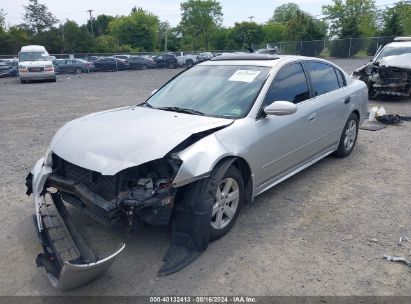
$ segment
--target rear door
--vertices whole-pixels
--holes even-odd
[[[329,148],[334,145],[338,144],[342,130],[348,117],[349,105],[351,101],[349,95],[346,91],[346,85],[344,77],[339,70],[324,62],[314,61],[305,61],[304,64],[308,73],[312,89],[312,96],[311,103],[315,111],[316,121],[316,145],[319,151]]]

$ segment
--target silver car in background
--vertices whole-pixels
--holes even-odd
[[[124,247],[100,261],[80,236],[81,228],[74,227],[65,205],[70,205],[103,224],[112,227],[126,226],[129,232],[137,230],[142,224],[171,225],[171,245],[164,257],[165,262],[158,274],[166,275],[176,272],[190,263],[207,248],[209,241],[217,239],[227,233],[235,222],[244,203],[253,201],[256,196],[330,154],[340,157],[349,156],[355,145],[359,126],[366,118],[368,107],[367,86],[361,81],[353,80],[337,66],[327,61],[308,57],[245,54],[219,56],[185,71],[172,79],[156,92],[143,104],[92,114],[69,122],[57,132],[44,158],[39,160],[27,178],[28,194],[33,194],[36,208],[36,225],[45,251],[36,258],[39,265],[45,268],[53,285],[63,288],[72,288],[85,283],[105,270]]]

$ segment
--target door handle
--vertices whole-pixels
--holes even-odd
[[[346,99],[344,101],[345,104],[349,104],[351,100],[350,96],[346,97]]]
[[[310,115],[308,119],[309,123],[310,122],[314,121],[317,117],[317,113],[314,113]]]

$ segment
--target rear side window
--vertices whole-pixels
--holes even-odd
[[[318,62],[306,62],[307,69],[310,76],[313,88],[314,96],[317,96],[338,89],[340,86],[338,81],[337,76],[333,67],[327,64]]]
[[[273,81],[265,97],[264,102],[264,107],[270,104],[275,101],[287,101],[295,103],[298,103],[307,99],[309,99],[309,91],[305,74],[301,64],[299,63],[294,63],[284,67],[278,72]]]

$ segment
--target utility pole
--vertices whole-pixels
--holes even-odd
[[[92,9],[86,11],[89,13],[90,17],[91,32],[94,37],[93,25],[92,12],[95,10],[90,10]]]
[[[256,17],[253,16],[248,17],[250,20],[250,22],[253,22],[253,19]]]
[[[165,53],[167,53],[167,49],[168,37],[168,29],[166,26],[165,39]]]

